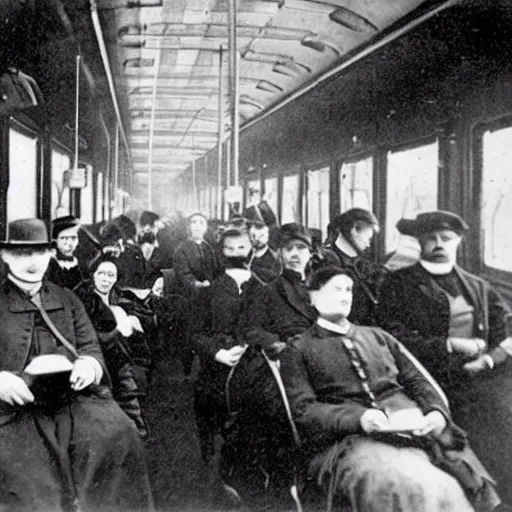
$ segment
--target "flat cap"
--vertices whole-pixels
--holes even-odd
[[[401,234],[417,237],[430,232],[440,230],[452,230],[460,235],[466,232],[469,228],[465,221],[458,215],[452,212],[440,210],[419,213],[415,219],[407,219],[403,218],[399,220],[396,226],[398,230]]]
[[[279,231],[279,246],[283,246],[292,240],[299,240],[303,242],[311,249],[312,247],[312,237],[308,229],[301,225],[296,223],[289,223],[282,225]]]

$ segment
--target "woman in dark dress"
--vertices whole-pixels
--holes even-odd
[[[381,329],[354,325],[347,320],[351,308],[353,279],[338,267],[327,267],[313,274],[310,285],[311,302],[320,315],[316,323],[301,336],[286,347],[281,354],[281,371],[292,413],[302,439],[304,450],[307,454],[307,475],[326,493],[328,510],[363,510],[367,512],[438,512],[493,511],[500,502],[493,480],[468,446],[465,434],[452,422],[448,406],[429,375],[405,350],[397,340]]]
[[[144,395],[135,378],[134,363],[127,347],[127,343],[137,324],[118,306],[113,305],[111,301],[115,286],[118,279],[118,259],[110,255],[101,255],[90,264],[90,278],[84,281],[74,290],[82,301],[97,333],[109,373],[111,377],[114,397],[124,411],[134,422],[140,436],[144,438],[149,434],[143,415],[140,400]]]

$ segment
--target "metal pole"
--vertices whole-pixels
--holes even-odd
[[[232,141],[230,155],[232,174],[234,177],[234,185],[238,186],[238,129],[239,125],[238,106],[238,63],[237,40],[237,21],[236,0],[228,0],[228,42],[229,58],[230,96],[231,124],[232,130],[231,137]]]
[[[192,187],[193,201],[193,205],[194,211],[198,211],[197,187],[196,180],[196,174],[195,161],[196,160],[192,161]]]
[[[222,219],[222,175],[223,153],[224,125],[225,119],[224,121],[223,82],[223,61],[224,49],[222,45],[220,45],[219,52],[219,84],[218,107],[218,147],[217,190],[217,204],[216,215],[217,219]]]
[[[148,209],[152,211],[152,176],[153,154],[154,126],[156,105],[157,85],[162,51],[160,48],[157,52],[155,63],[155,70],[152,91],[152,97],[151,110],[150,125],[149,136],[148,169]]]
[[[119,170],[119,123],[116,122],[115,136],[114,159],[114,182],[113,199],[114,207],[117,206],[117,198],[118,194],[117,192],[118,188]]]
[[[75,110],[75,147],[74,164],[73,168],[78,170],[79,152],[79,110],[80,88],[80,55],[76,55],[76,87]]]

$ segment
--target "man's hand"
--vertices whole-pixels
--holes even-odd
[[[215,360],[220,363],[231,367],[238,363],[239,359],[241,358],[247,347],[248,346],[243,346],[237,345],[229,349],[222,349],[218,351],[215,355]]]
[[[12,405],[16,404],[21,406],[34,401],[34,397],[24,380],[13,373],[6,371],[0,371],[0,399]]]
[[[279,341],[275,341],[277,342],[272,343],[269,347],[265,349],[265,351],[268,355],[268,356],[272,358],[277,356],[287,345],[287,343]]]
[[[363,414],[360,419],[360,424],[364,432],[369,433],[376,432],[380,432],[390,424],[388,418],[384,412],[378,409],[367,409]]]
[[[471,338],[449,337],[448,341],[453,351],[470,357],[477,356],[480,352],[484,350],[486,346],[486,342],[482,339],[478,338]]]
[[[70,377],[71,388],[76,391],[79,391],[87,387],[94,382],[95,376],[96,376],[94,368],[89,361],[80,358],[75,360],[72,371]]]
[[[471,375],[476,375],[481,372],[489,370],[493,368],[494,364],[493,360],[491,356],[487,354],[481,356],[475,360],[468,362],[463,365],[463,369]]]
[[[413,431],[413,434],[417,436],[425,436],[431,433],[437,437],[443,432],[447,425],[446,419],[442,413],[435,410],[430,412],[424,417],[425,422],[424,426],[420,429]]]

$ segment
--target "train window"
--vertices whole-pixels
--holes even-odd
[[[498,130],[485,132],[483,138],[482,194],[481,220],[482,224],[484,247],[484,262],[486,266],[505,271],[512,271],[512,245],[509,234],[509,224],[512,217],[512,183],[511,170],[512,148],[512,126]]]
[[[386,252],[394,251],[397,247],[399,240],[399,234],[396,228],[396,224],[400,218],[415,218],[418,213],[437,209],[438,199],[438,145],[437,141],[433,143],[399,151],[389,151],[387,157],[386,239],[385,244]]]
[[[307,172],[307,194],[306,198],[307,202],[307,227],[321,229],[322,233],[325,237],[330,215],[329,208],[329,196],[330,168],[326,167],[318,170],[311,170]]]
[[[37,217],[37,138],[25,134],[11,127],[10,129],[9,158],[10,175],[7,196],[7,217],[8,221],[29,217]]]
[[[281,224],[293,222],[300,223],[300,216],[298,208],[299,184],[299,174],[294,174],[292,175],[287,175],[283,177],[282,188],[281,217]]]
[[[53,218],[68,215],[70,211],[70,200],[69,189],[66,185],[64,178],[64,172],[70,169],[70,159],[68,155],[56,150],[52,150],[52,192],[51,205]]]
[[[264,192],[263,199],[267,201],[273,212],[276,213],[277,211],[277,199],[278,181],[276,176],[271,178],[266,178],[264,182]]]
[[[339,179],[340,187],[340,211],[342,212],[355,207],[363,208],[371,211],[373,208],[373,159],[371,156],[366,158],[358,160],[344,162],[341,167]]]

